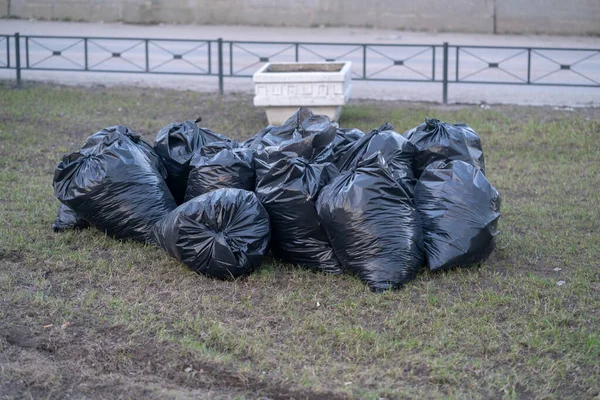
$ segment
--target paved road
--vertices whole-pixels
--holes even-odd
[[[117,24],[73,23],[3,20],[0,24],[0,34],[45,35],[103,37],[108,39],[89,39],[86,43],[78,39],[46,39],[31,37],[27,40],[29,59],[23,58],[23,63],[33,68],[64,68],[83,69],[86,63],[84,45],[88,49],[87,67],[94,70],[143,71],[147,69],[164,74],[144,74],[134,73],[23,71],[24,78],[70,84],[99,84],[112,85],[127,84],[197,90],[217,90],[217,78],[213,76],[178,76],[165,73],[217,73],[217,44],[200,41],[222,37],[225,41],[223,48],[225,74],[250,75],[268,60],[273,61],[293,61],[297,54],[300,61],[335,59],[352,60],[354,78],[415,79],[423,82],[410,83],[355,81],[353,97],[363,98],[441,101],[441,83],[426,82],[434,77],[438,80],[442,77],[442,43],[446,41],[451,45],[472,46],[482,45],[530,47],[583,48],[600,49],[600,39],[590,37],[508,36],[416,33],[354,28],[272,28],[217,26],[142,26]],[[485,85],[454,83],[449,86],[449,102],[468,103],[505,103],[583,106],[588,105],[600,106],[600,88]],[[528,51],[519,49],[490,50],[462,47],[458,50],[459,62],[458,80],[521,82],[527,80]],[[579,84],[600,84],[600,52],[571,52],[544,50],[531,52],[530,80],[542,83],[561,82]],[[237,77],[225,79],[226,90],[252,91],[252,81],[248,78]],[[229,43],[228,40],[261,41],[326,42],[330,45],[300,45],[288,44],[264,45],[249,43]],[[456,80],[456,47],[451,47],[449,57],[449,78]],[[0,70],[0,79],[14,77],[14,71]],[[146,42],[136,38],[185,39],[194,41],[159,40]],[[337,45],[337,43],[371,43],[369,47]],[[0,41],[0,61],[5,55],[5,43]],[[420,44],[415,47],[396,47],[389,44]],[[367,66],[363,65],[363,51],[367,57]],[[430,45],[435,45],[435,71],[433,71],[434,49]],[[561,69],[561,65],[571,65],[571,70]],[[133,38],[126,40],[116,40],[111,37]],[[498,63],[497,67],[487,68],[490,63]],[[146,44],[149,56],[146,67]]]

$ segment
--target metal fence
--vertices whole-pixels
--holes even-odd
[[[447,103],[449,84],[485,84],[590,87],[600,88],[600,49],[585,48],[521,47],[432,44],[326,43],[245,41],[215,39],[169,39],[22,35],[16,33],[12,35],[0,35],[0,69],[16,69],[17,86],[21,87],[21,71],[50,71],[163,74],[218,77],[220,93],[224,92],[224,78],[248,78],[266,62],[275,61],[353,61],[353,80],[396,82],[416,82],[442,85],[442,102]]]

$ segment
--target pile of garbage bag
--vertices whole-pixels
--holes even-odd
[[[486,177],[481,139],[469,125],[445,123],[433,118],[401,135],[388,122],[366,134],[357,128],[342,128],[326,116],[314,114],[306,108],[301,108],[280,126],[268,126],[242,143],[198,125],[201,119],[170,123],[159,131],[153,147],[125,126],[108,127],[90,136],[78,151],[64,156],[55,171],[53,183],[55,195],[61,204],[52,228],[56,231],[94,227],[114,238],[135,240],[156,245],[197,273],[220,279],[230,279],[246,275],[257,269],[270,250],[276,259],[320,273],[357,275],[373,292],[401,288],[425,267],[433,271],[480,264],[493,252],[498,231],[501,197]]]

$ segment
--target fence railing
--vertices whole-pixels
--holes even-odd
[[[18,87],[21,87],[21,71],[50,71],[188,75],[217,77],[220,93],[224,92],[224,78],[248,78],[267,61],[353,61],[352,76],[353,80],[442,84],[442,102],[447,103],[449,84],[486,84],[585,87],[600,87],[600,49],[584,48],[521,47],[436,44],[329,43],[248,41],[213,39],[186,39],[27,35],[0,35],[0,69],[15,69]]]

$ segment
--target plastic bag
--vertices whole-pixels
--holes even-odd
[[[53,232],[59,232],[67,230],[76,229],[76,230],[83,229],[89,227],[89,223],[82,218],[70,208],[62,203],[59,207],[56,218],[52,226]]]
[[[335,137],[332,142],[319,154],[314,158],[314,163],[320,163],[331,162],[339,168],[342,166],[338,164],[343,155],[351,148],[354,143],[362,138],[364,134],[361,130],[353,128],[350,129],[346,128],[337,128]]]
[[[269,126],[250,139],[243,143],[243,146],[253,149],[256,153],[254,158],[256,178],[257,185],[271,167],[278,161],[285,158],[298,157],[311,161],[321,153],[335,138],[338,125],[330,120],[326,115],[314,115],[309,109],[302,107],[280,126]]]
[[[414,193],[414,185],[417,183],[413,173],[412,163],[416,152],[416,147],[401,135],[393,130],[393,126],[387,123],[356,140],[353,145],[347,149],[339,161],[341,170],[355,169],[360,161],[373,155],[379,152],[385,162],[391,171],[394,178],[412,198]]]
[[[457,266],[473,265],[484,261],[493,251],[498,230],[498,221],[500,217],[500,206],[501,200],[498,192],[488,181],[481,170],[463,161],[452,161],[450,162],[437,162],[428,166],[417,183],[415,191],[415,203],[421,217],[424,233],[424,240],[427,263],[430,270],[447,269]]]
[[[316,206],[319,217],[337,257],[346,271],[356,274],[374,291],[380,291],[396,288],[412,279],[424,263],[422,230],[418,214],[409,196],[403,188],[398,185],[380,154],[376,153],[359,162],[355,170],[351,170],[341,174],[321,190]]]
[[[86,150],[87,154],[76,152],[66,156],[57,167],[54,176],[54,189],[56,197],[95,227],[116,238],[146,241],[153,225],[177,206],[154,162],[139,147],[120,135],[111,135],[113,142],[103,141],[103,145],[93,150]]]
[[[228,140],[224,141],[219,141],[211,142],[201,147],[200,151],[194,154],[202,153],[202,155],[207,157],[211,157],[215,155],[223,150],[227,150],[241,148],[240,144],[235,140]]]
[[[269,249],[270,229],[268,215],[254,193],[239,189],[220,189],[194,198],[177,208],[156,224],[152,234],[153,240],[170,254],[198,273],[221,279],[232,278],[248,274],[259,266]]]
[[[167,125],[158,132],[154,145],[154,149],[163,161],[168,172],[167,180],[167,184],[177,203],[181,204],[184,200],[187,186],[187,182],[190,171],[190,163],[195,153],[199,151],[206,144],[218,141],[230,141],[227,137],[223,136],[205,128],[199,128],[197,124],[201,119],[199,118],[195,121],[185,121],[181,123],[177,122]]]
[[[297,111],[280,126],[269,126],[250,139],[244,142],[243,146],[253,148],[258,150],[262,147],[281,146],[292,145],[288,149],[307,159],[312,157],[313,151],[320,152],[334,139],[338,125],[330,120],[328,116],[324,115],[315,115],[308,108],[300,107]]]
[[[302,266],[317,271],[338,274],[343,272],[319,220],[315,206],[317,196],[321,188],[338,174],[338,170],[330,163],[326,164],[311,164],[302,158],[295,157],[278,161],[265,176],[257,186],[256,193],[259,199],[269,214],[272,231],[272,239],[271,246],[274,255],[284,261]]]
[[[480,168],[485,174],[485,165],[484,156],[479,136],[467,124],[452,124],[441,122],[437,119],[426,119],[426,122],[408,131],[403,134],[410,142],[416,146],[417,152],[413,160],[413,171],[417,180],[428,165],[436,161],[444,161],[461,160]]]
[[[111,145],[116,140],[128,140],[146,155],[155,168],[165,180],[167,177],[167,171],[161,159],[156,153],[151,145],[144,141],[139,134],[131,130],[125,126],[113,126],[104,129],[88,137],[81,149],[80,152],[84,154],[89,154],[102,152],[105,147]]]
[[[201,149],[192,159],[190,163],[191,170],[189,175],[185,199],[185,201],[205,193],[221,188],[235,188],[253,191],[255,187],[255,176],[253,162],[253,151],[246,148],[223,148],[217,154],[212,154],[215,148],[207,146]]]

